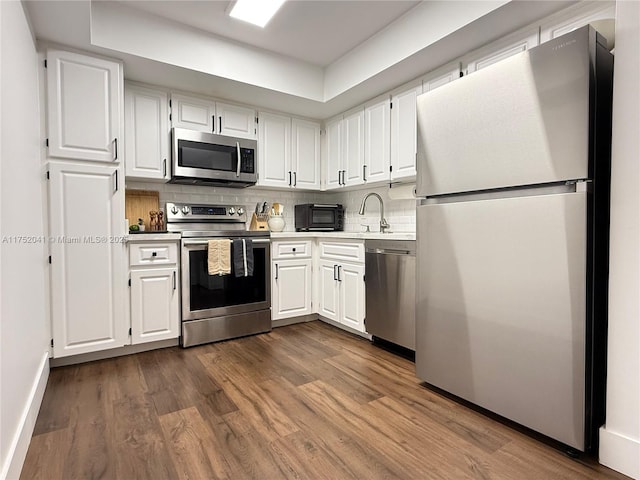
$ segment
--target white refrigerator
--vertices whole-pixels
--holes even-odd
[[[602,37],[587,26],[469,75],[418,97],[417,216],[416,351],[416,374],[428,384],[539,433],[572,450],[597,451],[597,429],[604,421],[604,393],[605,383],[611,99],[613,60]]]

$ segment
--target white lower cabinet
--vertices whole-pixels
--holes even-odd
[[[340,242],[320,241],[318,247],[319,251],[318,272],[318,314],[323,317],[362,333],[365,332],[364,320],[365,316],[365,287],[364,244],[360,242]]]
[[[276,320],[312,314],[312,240],[290,240],[285,241],[273,242],[271,247],[272,265],[271,285],[272,297],[272,320]]]
[[[80,164],[49,162],[50,249],[51,257],[51,302],[53,345],[53,354],[56,358],[121,347],[129,342],[128,333],[129,325],[125,314],[126,290],[124,227],[124,187],[121,167],[95,164]]]
[[[365,266],[340,262],[332,260],[320,259],[319,264],[319,283],[318,288],[319,300],[318,315],[346,326],[359,332],[365,332],[364,320],[365,316],[365,289],[364,278]]]
[[[312,288],[311,284],[312,278],[312,259],[306,259],[284,260],[273,260],[272,291],[272,319],[275,320],[311,314],[312,312]]]
[[[180,296],[179,275],[177,259],[177,243],[158,241],[154,242],[134,243],[130,244],[129,256],[131,289],[130,294],[131,316],[131,344],[138,344],[176,338],[180,335]]]

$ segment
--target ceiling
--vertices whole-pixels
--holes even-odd
[[[264,29],[230,17],[227,12],[233,2],[228,0],[193,1],[189,0],[148,1],[126,0],[125,5],[239,42],[257,47],[323,67],[327,66],[393,22],[421,2],[413,0],[353,0],[349,1],[313,0],[287,0]]]
[[[125,79],[223,99],[234,102],[315,119],[325,119],[351,108],[446,64],[466,53],[572,4],[576,0],[288,0],[264,29],[227,17],[230,0],[159,0],[155,1],[23,0],[34,34],[42,49],[50,45],[59,45],[118,59],[123,62]]]

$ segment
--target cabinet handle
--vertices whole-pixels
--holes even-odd
[[[297,172],[294,171],[293,173],[294,179],[293,187],[294,185],[294,188],[297,184]]]
[[[343,182],[342,184],[346,186],[346,170],[341,171],[343,172]]]
[[[167,161],[166,157],[163,161],[163,177],[166,177],[167,175]]]
[[[176,271],[173,271],[173,290],[176,290],[177,286],[176,277]]]
[[[212,115],[212,133],[215,133],[215,115]]]
[[[153,252],[152,253],[152,257],[156,257],[157,256],[157,252],[155,251]]]
[[[119,187],[118,186],[118,170],[115,170],[114,175],[114,180],[115,186],[114,193],[116,193],[117,192]]]
[[[275,280],[278,280],[278,264],[275,264]]]
[[[114,161],[117,160],[118,160],[118,141],[117,137],[113,139],[114,147]]]
[[[219,128],[218,133],[221,134],[222,132],[222,118],[223,117],[219,116]]]
[[[288,172],[289,176],[289,186],[292,186],[292,172],[290,171]]]
[[[340,282],[342,282],[341,273],[342,266],[338,265],[337,267],[338,271],[338,276],[337,280]]]
[[[334,281],[337,281],[338,280],[336,270],[338,266],[336,265],[334,265],[333,268],[334,277]]]
[[[341,185],[342,185],[342,182],[341,178],[342,172],[340,169],[338,172],[338,184]]]
[[[366,171],[367,165],[363,165],[363,181],[366,181],[367,180],[366,175]]]

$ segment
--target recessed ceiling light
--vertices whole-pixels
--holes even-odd
[[[232,17],[251,23],[260,27],[264,27],[278,10],[284,2],[286,0],[237,0],[230,13],[228,14]]]

